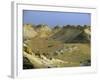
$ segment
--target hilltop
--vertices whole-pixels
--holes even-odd
[[[24,38],[26,39],[27,37],[27,39],[36,37],[43,38],[50,38],[64,42],[89,42],[90,40],[91,35],[90,32],[91,34],[90,27],[85,25],[86,26],[81,27],[83,26],[73,26],[67,25],[62,27],[56,26],[54,28],[50,28],[49,26],[44,24],[40,24],[35,26],[33,26],[29,24],[25,24],[24,27]]]
[[[33,25],[29,24],[24,24],[23,27],[23,36],[24,40],[33,38],[38,35],[37,34],[37,33],[34,28]]]

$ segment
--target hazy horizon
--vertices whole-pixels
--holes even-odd
[[[91,25],[91,14],[87,13],[83,13],[69,12],[59,12],[45,11],[41,11],[27,10],[23,10],[23,24],[36,24],[34,25],[42,24],[46,24],[51,27],[53,27],[57,25],[63,26],[66,25],[82,25],[80,26],[87,25]]]

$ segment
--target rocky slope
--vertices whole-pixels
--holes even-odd
[[[41,25],[38,27],[36,27],[36,32],[38,33],[37,37],[46,38],[44,37],[49,37],[50,36],[52,31],[51,28],[50,28],[46,25]]]
[[[23,28],[24,35],[23,37],[24,39],[23,44],[24,42],[23,49],[23,69],[43,68],[61,67],[76,66],[83,66],[83,64],[85,65],[89,65],[91,64],[90,55],[90,41],[91,33],[89,28],[87,26],[86,28],[82,27],[59,27],[57,26],[53,28],[51,28],[47,25],[42,24],[33,26],[34,25],[29,24],[25,24]]]
[[[25,24],[23,27],[23,36],[24,40],[34,38],[37,34],[37,33],[31,24]]]
[[[76,27],[66,28],[61,27],[63,28],[60,27],[58,28],[59,27],[55,28],[51,28],[47,25],[42,24],[35,26],[33,26],[29,24],[25,24],[24,27],[23,31],[24,33],[24,39],[30,39],[35,37],[42,38],[50,38],[64,42],[79,42],[77,41],[82,42],[86,42],[90,40],[90,38],[91,34],[90,29],[87,28],[83,29],[85,28],[79,29],[77,27],[75,28]]]

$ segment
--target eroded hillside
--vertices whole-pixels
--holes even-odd
[[[28,24],[29,25],[25,25],[23,31],[24,29],[24,35],[23,48],[24,53],[23,54],[23,59],[28,59],[26,61],[25,63],[25,60],[24,61],[23,69],[36,68],[45,68],[62,67],[67,67],[84,66],[90,66],[91,64],[90,43],[90,37],[91,37],[90,33],[90,28],[88,26],[82,27],[73,26],[57,27],[51,28],[47,25],[41,24],[42,25],[37,25],[33,26]],[[27,68],[26,64],[27,61],[28,64],[27,65],[29,65]]]

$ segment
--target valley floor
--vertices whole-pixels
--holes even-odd
[[[26,50],[32,50],[29,52],[30,51],[26,51],[28,55],[29,54],[30,54],[32,59],[32,57],[37,59],[35,59],[36,60],[38,61],[34,61],[34,59],[33,60],[26,56],[30,63],[31,64],[36,67],[33,68],[44,68],[48,67],[46,68],[50,67],[48,68],[53,67],[74,67],[78,66],[76,67],[81,66],[90,66],[91,64],[90,44],[88,43],[65,43],[51,39],[38,38],[34,38],[34,39],[29,40],[24,43],[27,44],[28,48],[31,48]],[[36,64],[40,63],[41,61],[42,66],[39,67],[35,66]],[[31,51],[31,55],[30,53]],[[36,56],[33,56],[34,55]],[[25,65],[25,62],[24,63]],[[47,66],[44,66],[45,65]]]

